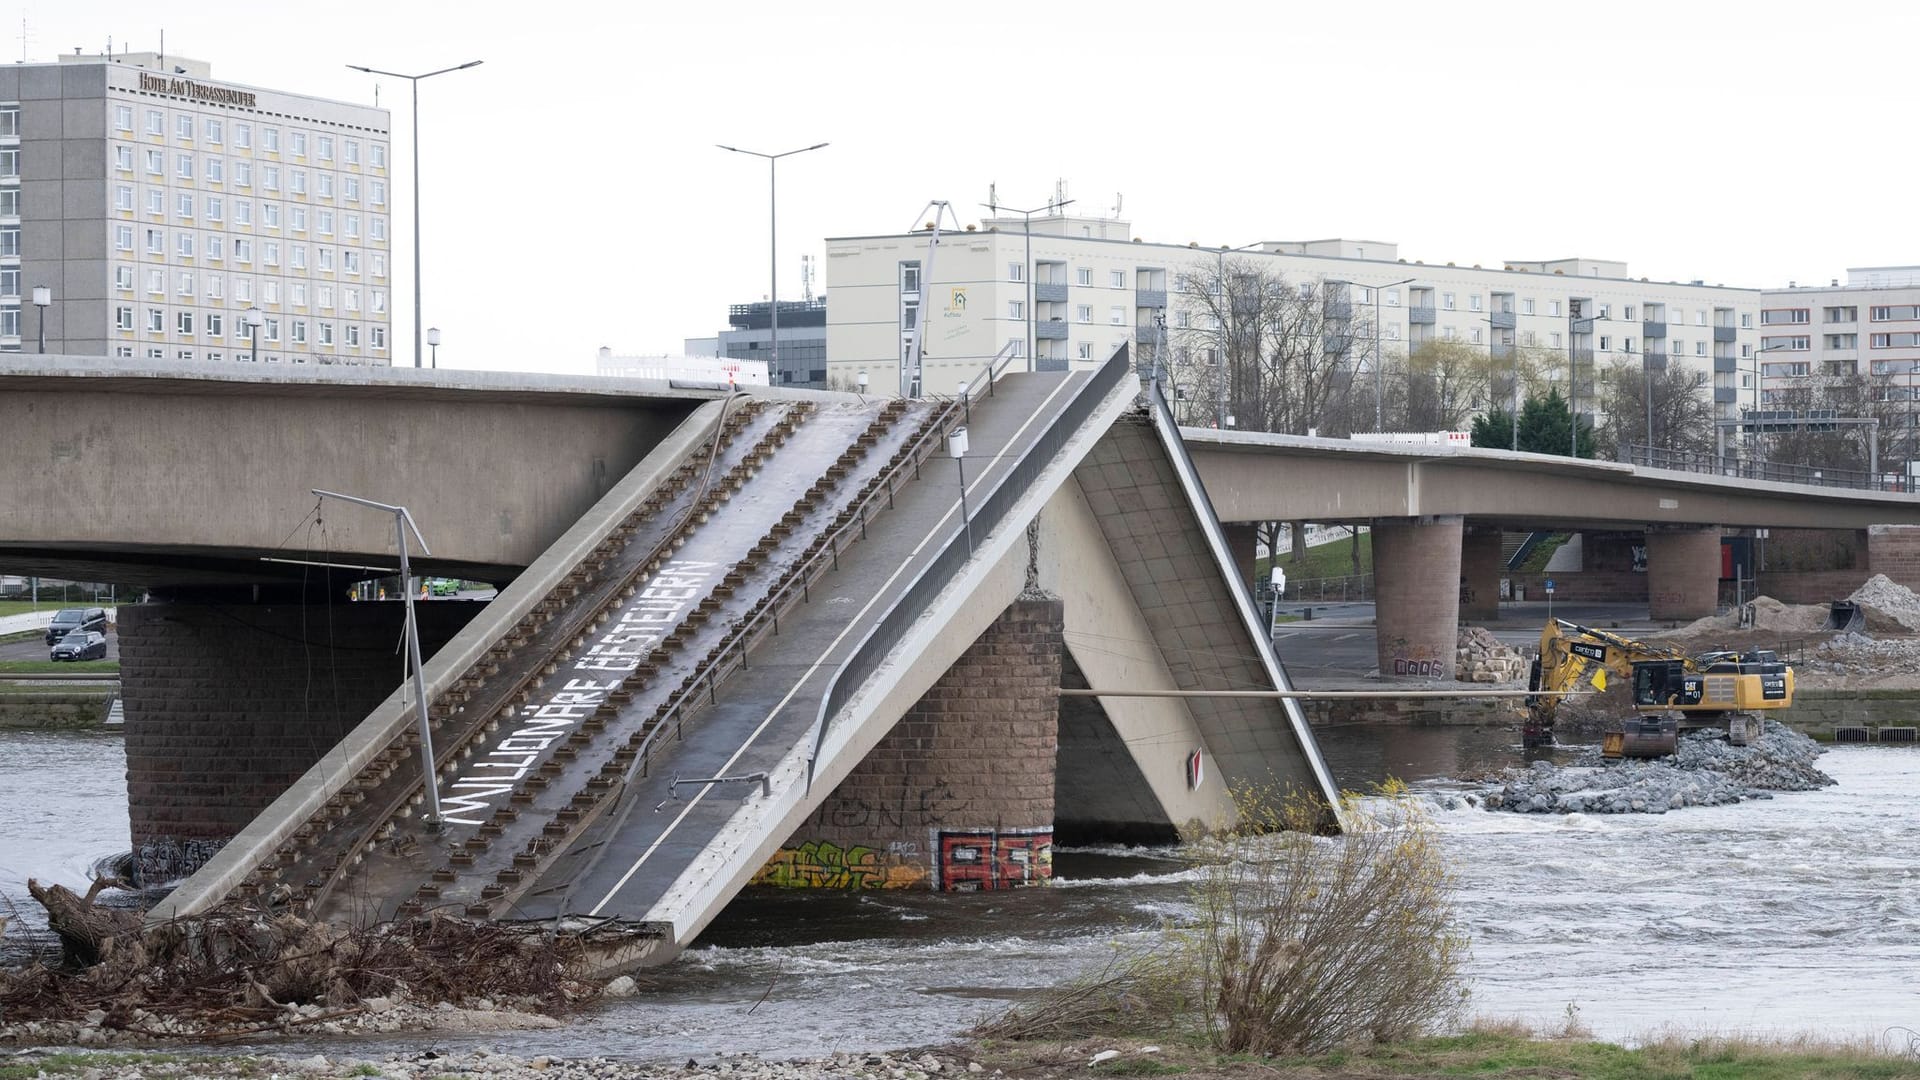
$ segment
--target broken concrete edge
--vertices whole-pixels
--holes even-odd
[[[887,732],[873,721],[876,716],[902,716],[1017,597],[1025,581],[1025,528],[1062,489],[1112,425],[1135,405],[1138,383],[1123,379],[1101,399],[1073,436],[1034,477],[995,530],[976,542],[975,554],[890,649],[888,656],[825,728],[818,759],[813,758],[819,726],[796,744],[770,772],[771,797],[746,800],[723,826],[714,843],[671,884],[641,921],[672,927],[670,938],[644,959],[645,964],[663,963],[691,943],[721,909],[772,857],[805,820],[816,798],[831,794]],[[851,660],[868,642],[855,647],[821,693],[823,703]],[[906,682],[909,670],[932,671],[923,681]],[[912,662],[937,652],[932,665]],[[983,503],[1000,489],[998,484],[979,499]],[[948,544],[964,544],[964,537],[956,534]],[[938,565],[940,553],[933,554],[927,566]],[[810,762],[814,769],[811,789],[808,783]],[[919,580],[901,588],[903,596]]]
[[[1234,562],[1223,528],[1187,451],[1182,433],[1156,383],[1145,391],[1150,418],[1214,558],[1218,571],[1228,583],[1228,590],[1243,627],[1276,690],[1294,689],[1277,655],[1271,639],[1258,614],[1250,592]],[[1310,726],[1297,699],[1282,699],[1281,703],[1293,735],[1320,788],[1320,793],[1343,832],[1350,827],[1338,786],[1320,752]]]
[[[491,648],[500,636],[539,604],[571,570],[639,506],[693,450],[712,438],[726,405],[719,400],[704,403],[666,437],[422,667],[429,702],[436,699]],[[315,812],[414,723],[411,681],[403,680],[392,694],[246,827],[148,913],[147,926],[202,913],[218,904]]]

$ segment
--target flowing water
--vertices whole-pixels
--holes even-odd
[[[1838,786],[1735,806],[1691,809],[1659,816],[1524,816],[1435,806],[1445,845],[1461,881],[1457,907],[1472,943],[1473,1010],[1554,1027],[1570,1010],[1600,1037],[1624,1041],[1672,1027],[1693,1032],[1875,1036],[1894,1026],[1920,1027],[1913,987],[1920,982],[1920,802],[1911,791],[1920,749],[1837,747],[1821,761]],[[552,1032],[272,1045],[276,1048],[373,1054],[429,1042],[453,1047],[481,1042],[515,1052],[681,1060],[729,1051],[788,1056],[938,1043],[1020,995],[1105,964],[1118,948],[1144,943],[1187,910],[1188,874],[1171,852],[1112,849],[1059,852],[1055,888],[971,895],[755,893],[735,903],[685,957],[645,978],[642,992]],[[80,885],[89,866],[126,848],[122,750],[115,739],[62,733],[0,736],[0,891],[30,909],[22,884],[29,874]],[[1322,747],[1342,784],[1357,788],[1392,774],[1439,798],[1464,786],[1457,779],[1518,758],[1505,735],[1457,729],[1348,729],[1322,732]]]

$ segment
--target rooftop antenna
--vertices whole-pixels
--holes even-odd
[[[1121,215],[1123,202],[1123,197],[1122,193],[1116,192],[1115,201],[1112,208],[1113,215],[1116,219]]]
[[[803,302],[811,304],[814,299],[813,286],[813,275],[814,271],[813,256],[803,253],[802,258],[801,278],[803,291]]]
[[[21,21],[21,63],[26,63],[28,59],[28,45],[30,37],[27,17],[23,14]]]
[[[989,188],[989,197],[987,201],[987,205],[992,215],[997,216],[997,184],[990,181]]]
[[[1069,201],[1067,195],[1067,183],[1064,178],[1056,179],[1056,184],[1053,199],[1055,205],[1063,204]]]

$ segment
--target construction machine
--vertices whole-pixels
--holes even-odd
[[[1604,693],[1611,679],[1630,679],[1634,715],[1623,720],[1622,731],[1603,734],[1603,754],[1608,757],[1656,757],[1673,752],[1682,730],[1713,727],[1727,730],[1729,742],[1745,746],[1761,733],[1764,713],[1792,706],[1795,674],[1772,650],[1716,651],[1694,654],[1557,619],[1543,628],[1539,654],[1532,665],[1522,738],[1524,747],[1550,746],[1559,702],[1585,685]]]

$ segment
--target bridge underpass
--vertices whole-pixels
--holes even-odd
[[[1294,703],[1115,700],[1076,716],[1065,738],[1049,691],[1068,669],[1099,685],[1189,688],[1287,686],[1244,593],[1228,583],[1226,549],[1165,410],[1140,414],[1124,353],[1096,373],[1008,376],[964,402],[859,406],[771,402],[728,412],[711,403],[664,442],[437,654],[427,671],[443,812],[440,832],[425,829],[408,693],[397,690],[152,914],[158,920],[240,899],[361,921],[441,907],[488,919],[597,914],[652,929],[648,960],[682,948],[740,886],[828,849],[886,851],[853,881],[989,889],[1044,878],[1056,815],[1092,829],[1108,814],[1133,834],[1226,820],[1229,780],[1277,780],[1335,795]],[[969,427],[968,532],[945,435],[960,422]],[[844,811],[900,793],[884,829]],[[1074,780],[1055,788],[1055,767],[1071,768]]]

